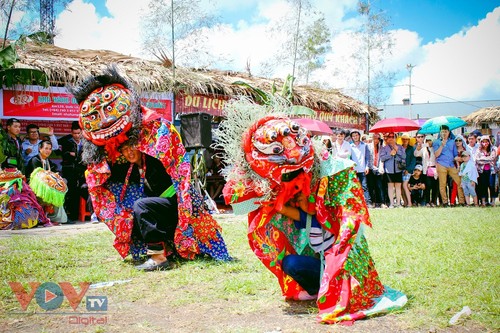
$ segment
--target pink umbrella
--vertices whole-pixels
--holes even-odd
[[[325,123],[321,121],[315,119],[307,118],[297,118],[292,120],[298,123],[302,126],[310,131],[312,135],[329,135],[333,134],[333,132],[331,128]]]
[[[411,119],[405,118],[395,117],[397,118],[388,118],[378,121],[369,131],[375,133],[392,132],[403,132],[415,130],[419,130],[421,126]]]

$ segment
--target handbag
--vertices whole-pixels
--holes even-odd
[[[397,160],[397,165],[400,170],[405,170],[406,168],[406,161],[404,160],[399,160],[398,162]]]
[[[436,173],[436,167],[428,167],[427,170],[427,176],[432,177],[434,177]]]

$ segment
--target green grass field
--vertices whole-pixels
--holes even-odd
[[[404,209],[371,210],[373,227],[366,232],[371,252],[383,283],[407,294],[409,301],[405,308],[394,316],[408,330],[426,329],[430,326],[446,328],[449,319],[464,306],[470,306],[473,315],[468,319],[483,330],[500,331],[500,269],[498,232],[500,228],[500,208],[418,208]],[[112,247],[112,235],[109,231],[88,232],[66,237],[51,236],[47,237],[17,236],[0,240],[0,322],[8,320],[9,312],[20,311],[19,306],[7,282],[18,281],[27,286],[28,281],[70,281],[76,286],[79,281],[98,282],[133,279],[122,287],[106,288],[106,294],[112,297],[115,303],[147,300],[152,303],[163,301],[158,284],[168,276],[168,289],[176,292],[174,301],[169,304],[181,308],[187,304],[205,302],[209,304],[215,300],[239,300],[230,304],[227,313],[250,311],[281,297],[276,279],[271,275],[249,250],[246,238],[246,217],[234,218],[222,218],[220,222],[224,229],[224,236],[230,251],[238,260],[230,263],[217,263],[210,260],[200,260],[180,263],[176,269],[167,272],[147,273],[137,272],[129,261],[122,261]],[[27,311],[40,311],[34,300]]]

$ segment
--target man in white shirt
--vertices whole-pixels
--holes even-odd
[[[345,139],[347,132],[346,130],[341,130],[336,133],[337,135],[337,139],[334,144],[336,153],[336,157],[347,159],[350,159],[351,155],[351,146],[347,141],[346,143]]]
[[[472,161],[475,162],[475,156],[477,151],[479,147],[479,145],[477,142],[477,137],[474,133],[470,133],[468,136],[467,140],[466,149],[469,151]]]
[[[367,145],[359,139],[361,138],[359,130],[352,130],[351,133],[351,137],[353,141],[351,144],[351,159],[356,163],[355,168],[357,176],[362,186],[366,203],[370,208],[372,205],[368,187],[367,176],[369,172],[369,168],[372,162],[371,159],[371,155]]]

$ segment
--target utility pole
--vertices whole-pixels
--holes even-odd
[[[53,45],[54,41],[54,31],[55,27],[54,18],[54,0],[40,0],[40,31],[47,33],[48,37],[48,43]]]
[[[175,97],[176,97],[175,92],[176,84],[175,63],[175,40],[174,19],[174,0],[171,0],[171,27],[172,49],[172,66],[171,64],[173,80],[172,99],[172,122],[173,124],[176,118]]]
[[[409,72],[409,119],[412,119],[412,70],[415,66],[416,65],[408,64],[407,63],[406,67]]]

